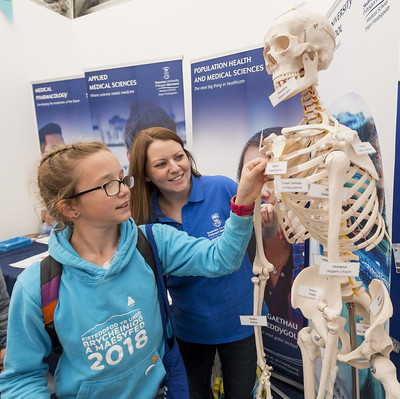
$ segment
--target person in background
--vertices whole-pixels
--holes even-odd
[[[48,123],[39,130],[39,137],[41,152],[43,154],[48,151],[60,145],[64,144],[64,140],[62,136],[62,131],[60,125],[56,123]]]
[[[3,274],[0,269],[0,373],[4,371],[4,367],[3,364],[5,355],[7,339],[8,309],[9,311],[9,297],[6,285]]]
[[[265,301],[271,315],[277,316],[281,318],[299,323],[303,323],[303,317],[300,310],[292,308],[290,300],[291,288],[294,279],[304,266],[303,251],[304,253],[304,244],[298,244],[292,245],[286,240],[280,228],[277,228],[278,221],[276,215],[273,210],[275,204],[270,202],[271,189],[265,184],[261,192],[262,208],[268,208],[270,213],[274,213],[271,225],[276,227],[268,232],[263,228],[263,243],[265,255],[268,261],[274,265],[274,269],[270,274],[265,290]],[[258,157],[263,157],[269,160],[265,154],[260,154],[259,149],[261,137],[265,138],[274,133],[278,135],[281,134],[281,127],[272,127],[257,133],[250,138],[243,148],[239,162],[237,174],[238,180],[240,179],[243,167],[247,162]],[[253,261],[255,254],[255,241],[253,236],[248,251],[251,255]]]
[[[134,140],[140,131],[152,127],[164,127],[173,131],[176,132],[176,123],[167,113],[162,107],[156,105],[152,102],[140,102],[131,104],[131,110],[130,115],[126,122],[124,130],[125,146],[126,144],[128,159],[129,159],[131,147]]]
[[[64,144],[64,140],[62,136],[62,131],[60,125],[56,123],[48,123],[42,127],[39,131],[39,137],[41,152],[43,154],[51,150],[56,147]],[[49,212],[45,209],[41,209],[41,222],[39,232],[46,234],[50,233],[52,224],[51,219]]]
[[[52,230],[49,241],[49,254],[63,266],[54,315],[55,329],[63,349],[55,374],[55,394],[60,399],[83,397],[90,398],[153,399],[163,387],[165,371],[162,361],[165,349],[157,287],[153,272],[137,248],[138,228],[130,216],[129,200],[134,178],[124,173],[118,160],[103,142],[67,144],[45,154],[38,168],[38,184],[40,194],[51,216],[59,224]],[[263,184],[266,161],[260,158],[248,164],[237,189],[237,196],[223,234],[213,241],[191,237],[169,226],[158,224],[152,228],[159,255],[163,274],[179,276],[188,275],[202,275],[214,277],[235,271],[241,264],[252,229],[252,218],[247,210],[252,208]],[[43,360],[51,352],[51,339],[45,328],[42,313],[40,279],[40,262],[36,262],[20,274],[14,286],[10,306],[5,371],[0,374],[0,390],[2,399],[19,398],[50,398],[46,375],[49,366]]]
[[[253,298],[252,267],[246,254],[240,269],[234,273],[219,278],[170,276],[167,279],[167,286],[172,299],[173,313],[178,341],[187,372],[191,399],[207,399],[213,397],[210,391],[212,369],[217,350],[221,362],[225,399],[246,399],[251,397],[256,377],[256,353],[253,327],[241,325],[240,315],[253,315]],[[225,176],[203,176],[196,170],[193,157],[189,151],[185,149],[183,141],[174,131],[161,127],[154,127],[140,132],[133,142],[130,159],[129,173],[135,176],[135,184],[130,201],[132,216],[137,224],[152,223],[169,225],[196,237],[204,237],[210,240],[218,238],[224,231],[230,211],[229,204],[237,189],[237,183]],[[270,217],[265,211],[263,215],[267,224]],[[197,267],[202,268],[208,266],[200,263]],[[264,308],[264,315],[268,311]]]

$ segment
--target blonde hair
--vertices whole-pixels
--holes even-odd
[[[48,152],[41,159],[38,169],[37,182],[39,190],[40,196],[51,218],[58,223],[58,230],[62,229],[66,226],[73,226],[73,221],[62,214],[59,210],[57,205],[59,201],[64,199],[72,203],[77,201],[77,199],[65,199],[74,194],[77,181],[79,176],[76,170],[80,162],[89,156],[100,151],[110,151],[108,147],[102,142],[77,142],[70,145],[63,145]]]
[[[148,222],[150,214],[153,214],[152,207],[152,193],[158,189],[151,181],[146,181],[146,168],[148,148],[155,140],[161,140],[165,141],[172,140],[179,143],[189,160],[192,174],[198,178],[202,175],[197,171],[194,158],[190,152],[184,148],[184,143],[178,134],[166,128],[160,127],[153,127],[141,131],[136,137],[132,145],[130,154],[129,173],[133,175],[135,179],[135,183],[130,195],[130,208],[132,217],[138,225],[143,224]]]

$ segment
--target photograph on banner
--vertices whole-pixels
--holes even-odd
[[[155,126],[165,127],[174,131],[186,142],[182,68],[182,59],[175,59],[137,65],[85,71],[85,75],[92,125],[95,136],[109,146],[112,151],[118,158],[124,170],[128,170],[128,154],[134,138],[141,130]]]
[[[270,133],[281,134],[281,127],[298,124],[302,119],[302,110],[298,108],[299,97],[289,100],[277,107],[273,108],[269,97],[274,91],[271,79],[265,70],[262,48],[252,48],[224,55],[191,62],[193,136],[193,151],[198,167],[202,174],[215,175],[225,175],[235,180],[240,176],[243,164],[259,155],[260,136],[267,137]],[[268,365],[272,366],[275,374],[290,380],[295,385],[302,384],[302,368],[301,355],[297,343],[297,332],[303,327],[305,322],[300,312],[290,306],[290,292],[293,279],[305,265],[304,244],[290,244],[277,233],[263,241],[266,258],[276,267],[270,275],[265,292],[265,301],[269,309],[267,320],[268,326],[263,328],[263,341]],[[254,258],[254,251],[250,245],[248,251],[250,258]],[[265,197],[270,193],[266,192]]]
[[[65,143],[69,144],[80,139],[88,139],[94,137],[92,127],[86,88],[86,83],[83,77],[70,78],[54,81],[32,83],[35,108],[37,124],[41,153],[46,152],[55,146]]]

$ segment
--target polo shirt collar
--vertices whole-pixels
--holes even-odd
[[[200,179],[200,178],[195,176],[191,173],[191,179],[192,185],[190,195],[187,203],[194,202],[200,202],[205,199],[204,188]],[[162,216],[152,216],[152,220],[163,222],[169,221],[170,219],[163,215],[159,206],[158,197],[159,191],[157,190],[152,193],[152,208],[154,214]]]

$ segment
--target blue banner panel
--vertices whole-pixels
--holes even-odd
[[[396,295],[400,290],[400,205],[400,184],[399,180],[400,172],[400,81],[398,87],[397,117],[396,138],[396,148],[394,181],[393,202],[392,238],[393,248],[395,256],[392,257],[392,261],[395,266],[391,270],[391,297],[394,310],[393,316],[390,320],[390,334],[394,343],[394,348],[391,354],[391,359],[395,365],[397,370],[397,379],[400,380],[400,312],[397,310],[400,309],[400,295]]]
[[[128,169],[128,159],[127,152],[136,134],[141,130],[154,126],[162,126],[176,131],[186,142],[182,69],[182,59],[146,64],[98,70],[85,73],[92,124],[95,135],[109,146],[118,158],[124,168]]]
[[[82,77],[48,82],[32,83],[38,130],[42,153],[48,150],[53,146],[64,142],[68,143],[93,136],[90,115],[89,106],[87,98],[85,79]]]
[[[237,174],[241,157],[248,156],[247,141],[260,132],[267,136],[271,127],[279,135],[281,127],[297,125],[303,117],[298,95],[274,108],[267,97],[274,92],[271,78],[266,74],[262,47],[191,63],[192,83],[193,136],[194,152],[202,173],[215,174],[224,174],[235,179]],[[293,279],[304,266],[304,244],[292,245],[281,239],[278,235],[264,241],[264,248],[268,247],[267,258],[274,264],[272,257],[277,260],[279,254],[281,261],[273,277],[269,279],[265,292],[265,301],[269,309],[268,326],[263,328],[262,332],[267,362],[273,368],[273,372],[297,384],[302,384],[303,380],[301,355],[297,342],[297,333],[306,324],[301,313],[290,306],[290,292]],[[259,136],[252,145],[258,151]]]

